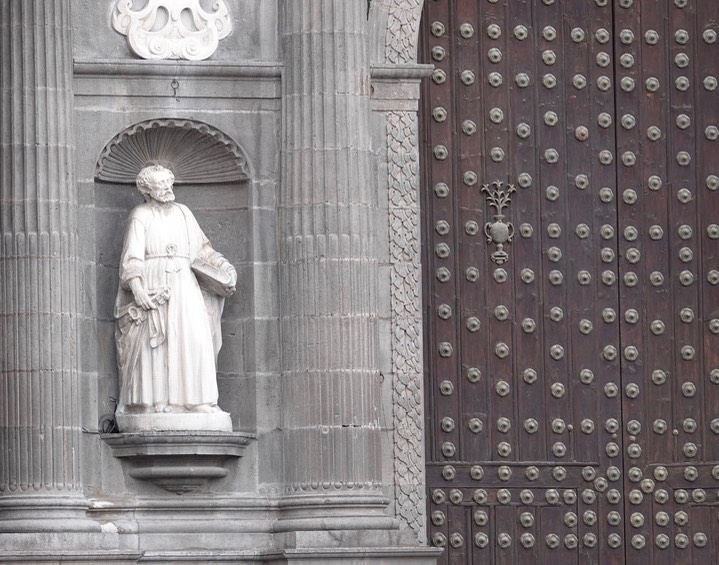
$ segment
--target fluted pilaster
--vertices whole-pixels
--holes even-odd
[[[371,155],[366,3],[343,0],[285,0],[284,5],[283,38],[285,69],[283,88],[283,165],[280,216],[281,260],[284,479],[288,493],[376,494],[381,480],[377,404],[379,377],[377,361],[377,263],[375,233],[376,196],[371,177]]]
[[[72,54],[70,0],[3,0],[0,4],[0,87],[2,92],[0,108],[0,322],[3,343],[0,349],[0,512],[17,507],[50,506],[55,516],[59,507],[73,507],[72,499],[81,497],[80,460],[80,432],[77,322],[78,306],[77,197],[73,171],[72,114]],[[36,520],[43,517],[29,510]]]

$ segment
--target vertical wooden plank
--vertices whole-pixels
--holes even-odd
[[[517,537],[516,542],[518,546],[517,553],[517,563],[541,563],[542,545],[542,541],[539,528],[538,506],[534,505],[520,505],[516,509]]]
[[[673,528],[672,544],[674,547],[674,564],[688,565],[693,564],[691,544],[691,528],[692,528],[690,512],[687,506],[679,501],[677,495],[681,495],[683,489],[671,489],[672,501],[666,506],[672,512]]]
[[[576,510],[576,506],[568,508],[564,506],[561,505],[557,506],[542,506],[539,511],[542,537],[538,542],[542,545],[543,553],[541,563],[577,563],[577,548],[566,547],[566,536],[571,533],[571,529],[566,526],[564,519],[566,511]]]
[[[429,543],[436,547],[444,549],[444,553],[439,560],[446,563],[449,533],[449,529],[447,513],[448,507],[444,493],[441,489],[433,489],[429,511],[428,531]],[[438,498],[438,492],[442,492],[442,499]]]
[[[578,550],[578,557],[579,563],[590,565],[595,565],[600,563],[599,552],[599,540],[597,534],[598,526],[598,522],[602,519],[596,499],[592,501],[584,501],[580,496],[578,508],[578,522],[577,533],[579,545]]]
[[[610,465],[607,469],[608,489],[598,497],[601,519],[599,523],[600,565],[622,565],[626,563],[625,556],[625,523],[623,489],[623,479],[620,473],[619,478],[611,472],[620,469]]]
[[[459,405],[455,390],[457,378],[456,355],[440,356],[440,344],[447,344],[456,350],[453,313],[454,297],[454,231],[444,228],[442,223],[452,218],[454,191],[453,140],[451,95],[453,84],[450,13],[448,3],[429,3],[423,20],[422,48],[428,58],[437,66],[430,80],[425,81],[423,93],[425,111],[421,113],[423,153],[422,158],[425,190],[421,191],[423,218],[423,247],[425,308],[424,315],[425,326],[424,347],[426,374],[425,394],[426,404],[426,460],[430,469],[434,466],[441,468],[446,459],[441,452],[444,442],[458,444],[458,432],[455,420]],[[446,549],[439,561],[447,564],[449,539],[447,492],[442,488],[446,483],[441,474],[428,472],[429,544]],[[443,146],[447,154],[441,159]]]
[[[473,512],[471,526],[472,561],[472,565],[481,565],[487,563],[491,563],[491,556],[494,545],[491,541],[491,520],[493,523],[494,517],[492,510],[489,506],[480,505],[473,507]]]
[[[639,34],[643,5],[639,2],[627,3],[615,7],[614,62],[615,75],[614,82],[618,121],[616,154],[612,156],[618,179],[617,193],[619,244],[620,334],[621,381],[619,393],[622,397],[622,433],[624,440],[623,498],[624,502],[624,546],[627,559],[638,564],[649,563],[650,557],[645,532],[640,524],[644,502],[644,495],[639,487],[641,446],[646,430],[642,431],[642,404],[647,393],[644,374],[647,357],[644,340],[648,326],[644,290],[647,278],[644,241],[647,193],[644,189],[642,158],[644,124],[640,118],[643,84],[637,41],[627,42],[629,33],[635,37]],[[603,154],[608,162],[609,154]]]
[[[696,55],[694,62],[694,80],[696,84],[697,124],[697,160],[699,224],[696,237],[701,250],[701,263],[698,267],[697,280],[703,289],[701,298],[705,323],[703,330],[703,354],[702,385],[699,390],[699,398],[703,399],[705,417],[701,424],[702,441],[705,461],[719,461],[719,334],[716,321],[719,317],[719,227],[719,168],[717,160],[719,148],[719,82],[719,4],[715,2],[698,2],[695,33]]]
[[[673,234],[669,233],[668,201],[671,196],[668,182],[666,161],[668,122],[668,102],[672,85],[666,75],[667,44],[665,26],[668,4],[659,0],[644,0],[641,27],[636,35],[638,59],[643,72],[638,86],[644,94],[639,117],[639,130],[644,138],[642,163],[645,201],[642,240],[644,249],[645,275],[644,285],[646,312],[644,325],[646,360],[643,378],[645,390],[641,404],[644,415],[642,419],[642,467],[649,472],[647,465],[652,462],[673,461],[673,437],[669,432],[659,433],[655,429],[654,422],[667,421],[672,409],[672,381],[674,377],[672,369],[674,324],[677,316],[672,298],[672,281],[669,262],[669,243]]]
[[[702,318],[699,300],[701,289],[697,276],[698,253],[695,235],[685,240],[680,234],[683,229],[690,229],[693,234],[698,232],[697,210],[699,187],[695,171],[697,155],[695,149],[697,130],[696,126],[697,116],[694,102],[697,88],[696,80],[691,80],[687,89],[671,88],[668,133],[668,153],[667,158],[669,181],[672,191],[669,206],[670,265],[675,305],[682,310],[691,310],[694,314],[692,321],[683,321],[675,316],[674,333],[675,362],[673,431],[676,439],[675,460],[679,462],[702,460],[705,454],[699,452],[697,435],[689,425],[691,421],[697,424],[702,421],[701,400],[697,393],[701,383],[701,342]],[[684,7],[673,5],[669,11],[667,81],[674,86],[683,77],[689,78],[696,55],[694,44],[695,3],[689,3]]]
[[[441,61],[435,60],[436,68],[431,80],[426,82],[425,94],[433,111],[425,117],[426,145],[425,158],[428,162],[434,195],[426,197],[432,200],[424,234],[432,234],[430,238],[425,238],[426,246],[425,261],[432,275],[429,279],[429,295],[431,299],[426,302],[425,317],[431,329],[427,336],[425,349],[430,378],[426,391],[430,399],[430,415],[428,460],[442,462],[452,458],[443,453],[443,446],[458,444],[458,426],[443,425],[443,419],[459,412],[457,337],[456,318],[454,308],[455,295],[456,245],[454,230],[444,228],[445,223],[452,226],[454,191],[454,156],[456,152],[453,142],[451,98],[454,86],[450,43],[452,30],[448,3],[435,3],[430,9],[425,23],[429,49],[442,49],[445,54]],[[438,119],[441,115],[440,107],[448,114],[444,119]]]
[[[545,421],[543,385],[531,379],[538,369],[538,363],[542,358],[543,316],[538,288],[541,283],[541,245],[538,237],[523,238],[521,233],[515,233],[515,242],[511,250],[515,257],[514,269],[516,322],[518,327],[514,349],[514,370],[516,386],[516,425],[518,432],[518,456],[520,460],[531,461],[545,460],[546,427],[540,426],[532,433],[531,421],[541,422]],[[541,102],[541,85],[537,80],[539,69],[545,64],[537,57],[537,46],[543,42],[541,34],[542,21],[553,17],[545,6],[534,6],[532,2],[523,1],[510,4],[510,21],[527,28],[527,39],[515,42],[514,56],[518,62],[514,75],[507,78],[515,82],[511,97],[512,177],[518,191],[512,202],[513,223],[516,231],[524,224],[539,227],[539,201],[542,187],[538,183],[536,139],[539,117],[537,109]],[[507,32],[513,32],[510,25]]]
[[[657,490],[660,494],[653,497],[651,516],[647,519],[651,519],[652,525],[652,562],[658,565],[669,565],[674,562],[673,516],[671,504],[671,501],[667,502],[664,497],[669,498],[669,494],[664,483],[658,483]]]
[[[719,550],[716,543],[711,542],[717,538],[712,535],[714,527],[717,521],[716,509],[708,506],[692,508],[691,513],[690,526],[688,534],[692,558],[692,563],[717,563],[718,554]]]
[[[446,551],[447,561],[450,565],[466,565],[468,558],[468,551],[471,551],[467,544],[467,533],[470,529],[467,519],[470,513],[469,507],[461,505],[452,504],[447,508],[448,528],[448,542]]]
[[[496,531],[494,543],[495,543],[495,557],[494,562],[498,565],[513,565],[517,563],[517,546],[518,540],[515,531],[516,510],[511,506],[507,505],[499,506],[495,509]]]
[[[604,165],[600,159],[600,150],[616,156],[618,131],[621,127],[621,115],[615,105],[616,85],[613,67],[604,65],[607,55],[612,54],[615,35],[614,13],[618,8],[614,2],[590,3],[591,31],[589,84],[592,89],[590,139],[592,156],[590,192],[594,203],[595,222],[588,237],[597,251],[595,255],[597,311],[602,318],[601,323],[596,324],[593,332],[596,350],[587,361],[585,379],[593,381],[588,386],[596,391],[598,404],[597,433],[599,467],[595,476],[582,493],[582,499],[591,501],[596,498],[597,512],[596,532],[599,561],[602,565],[619,565],[625,563],[623,497],[623,462],[615,453],[623,453],[621,399],[620,361],[611,348],[619,349],[619,330],[622,313],[619,303],[618,244],[620,233],[618,228],[617,197],[619,187],[617,167]],[[618,535],[620,545],[614,542]]]
[[[568,395],[571,402],[569,417],[574,459],[580,461],[594,461],[598,459],[596,438],[598,434],[596,430],[597,391],[587,388],[586,370],[593,370],[585,365],[598,350],[593,329],[602,323],[596,303],[596,289],[603,282],[595,269],[595,259],[599,252],[592,244],[594,240],[577,233],[576,226],[586,225],[590,233],[594,223],[594,203],[592,171],[593,156],[589,130],[590,121],[595,122],[590,112],[592,95],[597,87],[587,81],[591,64],[589,57],[590,45],[593,39],[588,18],[589,3],[576,3],[564,14],[571,41],[567,43],[565,64],[566,78],[565,93],[567,122],[565,129],[567,153],[566,157],[568,178],[566,196],[568,203],[566,233],[566,243],[569,260],[567,325],[569,329],[568,354],[570,358]]]
[[[545,227],[551,224],[566,226],[567,199],[565,194],[566,160],[546,160],[547,151],[553,150],[562,155],[566,155],[565,137],[563,131],[566,126],[566,118],[563,94],[566,78],[562,62],[549,68],[543,68],[536,79],[540,82],[542,122],[538,130],[538,147],[545,156],[540,163],[540,186],[544,187],[545,198],[541,200],[540,224],[534,227],[534,236],[540,240],[542,248],[542,291],[545,321],[544,326],[541,377],[545,393],[545,421],[539,423],[547,429],[547,461],[561,459],[565,455],[557,455],[567,444],[566,420],[570,414],[568,396],[568,376],[567,281],[569,277],[567,251],[565,244],[566,232],[557,239],[549,237]],[[553,51],[562,54],[564,46],[569,39],[565,37],[566,27],[563,20],[566,5],[562,4],[562,12],[557,12],[557,19],[552,26],[554,32],[547,36],[552,38]]]
[[[454,7],[453,29],[456,36],[457,72],[465,77],[458,87],[454,125],[458,146],[458,176],[455,184],[458,195],[457,223],[453,228],[457,234],[460,263],[456,276],[459,300],[456,305],[462,326],[461,355],[462,385],[460,422],[461,456],[464,461],[482,461],[488,459],[489,453],[487,422],[488,405],[492,391],[488,388],[487,349],[488,324],[486,302],[486,287],[488,283],[484,266],[487,262],[486,243],[482,228],[484,224],[484,199],[477,185],[469,186],[462,181],[466,172],[478,173],[481,166],[483,137],[482,133],[483,115],[482,106],[483,72],[480,45],[482,30],[477,28],[477,4],[472,2],[458,2]],[[484,432],[477,431],[477,420],[484,424]],[[468,30],[471,25],[473,32],[470,37],[467,31],[462,34],[461,29]]]
[[[703,289],[707,284],[703,276],[703,252],[708,251],[702,244],[702,217],[711,207],[705,199],[707,182],[700,174],[705,134],[702,113],[703,83],[697,72],[704,28],[708,21],[699,18],[700,3],[688,3],[685,7],[679,3],[673,7],[670,17],[670,33],[674,36],[670,47],[669,70],[670,79],[676,88],[672,90],[671,111],[672,143],[669,150],[670,173],[677,197],[670,202],[671,227],[673,238],[670,254],[675,272],[680,275],[675,297],[682,309],[690,309],[697,314],[691,322],[677,320],[675,333],[677,350],[675,354],[677,375],[682,375],[675,389],[675,412],[676,460],[685,464],[675,470],[682,473],[676,482],[686,488],[675,491],[675,505],[690,518],[681,534],[688,547],[681,551],[675,550],[675,563],[693,562],[705,554],[695,533],[707,536],[709,514],[691,504],[702,503],[706,495],[703,489],[691,489],[712,480],[709,476],[709,467],[704,474],[700,461],[711,461],[712,446],[706,424],[713,418],[706,411],[703,357],[710,304],[703,303]],[[683,199],[683,192],[693,197]],[[714,58],[715,73],[718,64]],[[706,543],[717,545],[715,540]]]
[[[516,444],[510,440],[516,432],[516,425],[510,433],[501,430],[500,418],[513,419],[515,391],[512,369],[515,313],[513,287],[515,282],[507,275],[513,271],[514,257],[510,250],[508,260],[500,265],[493,262],[488,255],[486,262],[488,325],[489,332],[488,371],[489,395],[491,399],[488,419],[491,460],[505,461],[516,460]],[[507,182],[510,173],[508,169],[510,108],[509,103],[511,68],[513,64],[510,43],[514,41],[508,29],[507,8],[505,3],[487,4],[480,12],[480,27],[483,35],[481,53],[481,60],[485,62],[486,73],[499,73],[504,79],[500,87],[485,87],[484,155],[479,185],[487,185],[490,190],[494,181]],[[486,202],[484,211],[488,221],[492,221],[492,207]],[[489,31],[491,26],[497,26],[502,34],[493,37]],[[490,243],[489,253],[495,253],[495,245]]]

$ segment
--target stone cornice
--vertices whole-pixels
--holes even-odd
[[[151,62],[130,60],[82,60],[74,62],[74,76],[123,76],[140,77],[155,76],[178,77],[237,78],[281,78],[284,65],[280,62],[258,62],[250,61],[233,64],[216,62],[190,63],[179,63],[175,61],[155,61]]]
[[[432,64],[376,64],[371,66],[371,79],[396,80],[420,80],[430,75],[434,67]]]

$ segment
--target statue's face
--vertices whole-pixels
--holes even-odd
[[[169,202],[174,201],[175,197],[173,191],[173,180],[171,172],[165,169],[152,173],[149,177],[150,196],[154,199],[160,202]]]

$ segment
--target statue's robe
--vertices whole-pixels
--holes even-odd
[[[116,338],[121,387],[118,413],[145,411],[165,404],[182,409],[204,404],[217,404],[216,358],[221,344],[220,318],[225,298],[202,291],[191,269],[191,263],[198,258],[218,268],[234,271],[233,267],[212,246],[187,206],[173,202],[162,206],[144,204],[135,208],[130,215],[119,267],[120,282],[115,306]],[[134,277],[140,277],[145,288],[160,305],[156,310],[144,310],[136,304],[129,285]]]

